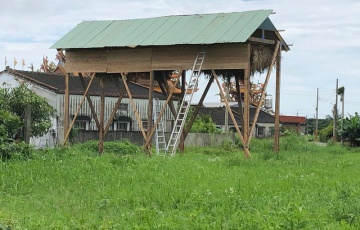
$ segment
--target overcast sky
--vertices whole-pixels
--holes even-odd
[[[14,57],[18,62],[16,69],[21,69],[21,60],[24,59],[26,64],[24,71],[32,62],[37,70],[40,66],[43,56],[48,56],[50,61],[55,61],[56,51],[48,48],[83,20],[90,20],[125,19],[155,17],[169,15],[232,12],[262,9],[272,9],[277,13],[270,15],[270,19],[279,30],[286,30],[281,33],[287,43],[293,45],[288,53],[283,52],[282,62],[281,101],[280,112],[284,115],[295,115],[311,117],[315,117],[316,91],[319,87],[319,117],[323,118],[327,115],[332,115],[332,107],[335,102],[335,96],[336,78],[339,82],[339,87],[345,86],[345,115],[360,111],[359,89],[360,83],[359,69],[360,61],[360,17],[358,13],[360,9],[360,0],[354,0],[229,0],[125,0],[64,0],[58,1],[14,0],[10,1],[0,0],[2,7],[0,18],[0,58],[4,61],[0,62],[0,70],[5,69],[5,56],[9,65],[12,69]],[[214,85],[205,102],[219,102],[219,97],[215,96],[217,89]],[[267,92],[275,96],[275,76],[272,75]],[[264,80],[266,75],[253,77],[255,82]]]

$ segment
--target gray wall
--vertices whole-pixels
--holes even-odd
[[[233,133],[214,134],[210,133],[211,134],[205,133],[189,133],[186,139],[185,144],[186,147],[195,146],[219,146],[224,141],[235,141],[235,134]],[[145,142],[141,132],[140,131],[124,132],[109,131],[108,134],[107,141],[115,141],[128,140],[141,146],[145,144]],[[73,143],[84,142],[91,140],[98,140],[98,131],[80,130],[76,133],[76,137],[72,141]],[[168,142],[171,133],[165,133],[166,139]]]

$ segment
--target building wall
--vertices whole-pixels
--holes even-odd
[[[30,143],[38,147],[44,148],[47,147],[51,147],[59,143],[63,143],[64,133],[64,94],[58,94],[34,84],[28,84],[29,88],[33,90],[38,95],[47,99],[48,103],[54,108],[56,109],[56,114],[52,119],[52,125],[47,134],[41,137],[31,138]],[[89,130],[97,130],[96,124],[87,101],[87,99],[85,99],[79,113],[79,115],[91,117],[91,120],[87,126]],[[147,120],[147,111],[148,99],[133,99],[137,110],[141,119]],[[105,114],[104,118],[105,122],[105,127],[118,98],[119,97],[105,97]],[[123,98],[122,103],[128,103],[128,115],[132,121],[132,127],[131,131],[141,131],[133,110],[129,98]],[[0,74],[0,81],[1,85],[5,82],[11,87],[17,87],[22,80],[7,73]],[[75,114],[82,99],[83,95],[70,95],[69,108],[70,117]],[[162,118],[165,130],[171,132],[171,125],[174,118],[169,108],[167,107]],[[100,104],[100,96],[90,96],[98,116],[99,118]],[[166,100],[159,100],[160,108],[162,108]],[[177,102],[173,101],[176,108],[177,106]]]
[[[115,50],[97,49],[79,49],[67,50],[66,55],[67,59],[66,68],[67,72],[104,72],[111,73],[134,72],[147,72],[151,70],[187,70],[192,69],[196,56],[200,48],[200,45],[177,45],[175,46],[161,46],[147,47],[125,48],[120,48]],[[220,44],[208,45],[206,49],[206,54],[202,68],[203,70],[216,69],[244,69],[248,68],[249,56],[250,49],[248,44]]]

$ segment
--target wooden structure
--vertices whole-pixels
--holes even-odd
[[[244,82],[244,101],[239,100],[239,107],[242,112],[244,123],[241,132],[225,99],[225,103],[238,134],[243,144],[245,156],[250,157],[248,146],[254,127],[249,127],[250,77],[254,72],[268,70],[268,74],[262,91],[265,92],[270,73],[276,61],[277,70],[278,86],[280,85],[280,50],[290,50],[268,17],[273,10],[259,10],[257,11],[196,15],[174,16],[144,19],[108,21],[93,21],[81,23],[51,47],[61,51],[66,50],[66,70],[68,74],[65,79],[67,89],[69,74],[78,73],[79,79],[83,79],[82,73],[92,73],[90,83],[85,87],[84,98],[89,98],[87,94],[93,79],[98,78],[104,96],[106,89],[105,82],[109,77],[118,86],[120,91],[128,95],[131,101],[131,94],[127,85],[132,73],[145,73],[149,83],[148,112],[148,121],[146,129],[140,127],[146,142],[145,148],[150,154],[151,140],[158,121],[153,121],[153,92],[154,82],[157,81],[161,87],[162,93],[169,98],[163,106],[170,106],[175,118],[177,111],[171,101],[180,99],[173,97],[167,80],[173,71],[177,69],[181,74],[181,95],[185,95],[186,71],[192,69],[195,58],[202,47],[206,46],[206,56],[201,69],[209,77],[207,86],[188,124],[184,129],[180,146],[182,145],[213,81],[218,85],[221,96],[225,98],[218,76],[233,77]],[[99,151],[102,152],[105,134],[108,128],[105,124],[103,113],[104,109],[102,104],[97,122],[99,133]],[[276,109],[275,113],[278,120],[280,90],[277,86]],[[255,50],[265,49],[270,55],[263,57],[256,56]],[[69,115],[68,109],[69,105],[68,94],[65,90],[65,114]],[[73,123],[70,119],[65,119],[65,125],[68,129],[65,140]],[[116,111],[123,97],[119,97],[119,101],[113,109]],[[139,120],[136,109],[133,105],[134,113]],[[260,101],[266,96],[262,93]],[[91,100],[87,100],[91,108]],[[96,111],[92,114],[97,117]],[[257,112],[261,109],[259,105]]]

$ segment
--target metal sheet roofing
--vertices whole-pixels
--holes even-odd
[[[273,10],[257,10],[254,11],[208,14],[180,15],[141,19],[118,20],[98,21],[84,21],[79,24],[49,48],[61,49],[80,48],[128,47],[145,46],[179,45],[184,44],[201,44],[232,43],[245,42],[257,28],[266,24],[267,29],[272,29],[276,30],[268,18]]]

